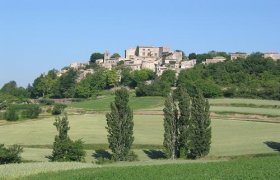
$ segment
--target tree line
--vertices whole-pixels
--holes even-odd
[[[204,96],[208,98],[223,97],[236,97],[259,98],[280,100],[280,61],[274,61],[268,58],[264,58],[262,53],[256,53],[252,54],[245,59],[238,59],[233,61],[229,60],[229,54],[222,52],[212,52],[201,54],[190,53],[189,59],[196,58],[198,63],[193,69],[181,70],[177,77],[176,71],[170,70],[164,71],[162,75],[158,76],[151,70],[145,69],[133,71],[128,67],[121,63],[109,70],[101,67],[94,63],[97,58],[103,57],[103,54],[93,54],[91,61],[92,62],[87,68],[94,68],[94,74],[90,74],[78,82],[79,71],[70,68],[67,72],[60,76],[57,75],[58,70],[52,70],[47,73],[36,78],[33,83],[26,88],[18,87],[14,81],[9,82],[3,86],[0,92],[0,106],[3,106],[1,102],[1,94],[7,96],[11,96],[19,101],[23,101],[29,98],[90,98],[98,95],[101,91],[121,86],[126,86],[135,90],[137,96],[167,96],[171,91],[172,87],[184,86],[190,94],[194,93],[195,88],[200,88]],[[218,55],[224,56],[228,59],[224,62],[205,65],[199,62]]]

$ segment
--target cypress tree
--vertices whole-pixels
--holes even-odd
[[[130,108],[128,104],[129,100],[129,95],[128,91],[124,88],[121,89],[116,91],[115,94],[115,101],[111,103],[111,112],[107,114],[106,114],[108,137],[109,147],[112,151],[114,160],[119,161],[123,161],[127,160],[132,144],[134,140],[133,133],[133,125],[134,127],[133,118],[133,112],[131,108]]]
[[[189,149],[189,133],[190,115],[190,110],[191,112],[190,103],[190,97],[185,88],[181,87],[179,87],[178,90],[178,97],[179,105],[178,103],[180,114],[178,123],[179,137],[179,141],[180,157],[186,157],[187,154]]]
[[[192,100],[191,116],[190,125],[190,152],[189,156],[194,159],[205,156],[209,153],[210,149],[211,139],[211,131],[210,122],[211,124],[209,108],[210,108],[208,101],[203,96],[200,91]]]
[[[140,50],[139,46],[137,46],[135,52],[135,56],[139,56],[139,48]]]
[[[164,113],[164,140],[163,144],[165,151],[166,156],[171,159],[174,159],[178,157],[178,112],[174,99],[171,95],[169,95],[166,100],[165,103],[165,108],[163,109]]]

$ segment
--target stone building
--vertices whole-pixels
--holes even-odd
[[[244,59],[245,59],[249,56],[248,55],[247,53],[242,53],[236,52],[238,53],[230,53],[231,60]]]
[[[264,53],[264,57],[266,58],[270,58],[274,60],[280,60],[280,53],[274,52],[267,52],[269,53]]]
[[[216,56],[218,57],[214,57],[211,59],[205,59],[207,60],[203,63],[206,64],[215,63],[222,62],[223,62],[227,59],[225,57],[221,56]]]
[[[193,68],[196,64],[196,59],[192,59],[194,60],[182,61],[181,64],[181,69],[188,69]]]

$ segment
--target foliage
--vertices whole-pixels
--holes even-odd
[[[155,79],[155,74],[152,70],[148,69],[140,69],[142,70],[137,70],[133,71],[131,77],[131,81],[130,86],[132,87],[136,87],[140,84],[142,84],[146,81]]]
[[[160,80],[169,84],[171,85],[169,86],[175,86],[176,84],[176,72],[173,70],[165,70],[160,77]]]
[[[77,71],[73,70],[75,69],[71,69],[68,71],[60,77],[59,82],[59,89],[61,97],[66,98],[71,98],[75,96],[75,88],[77,76]]]
[[[0,144],[0,164],[18,163],[22,162],[21,161],[21,158],[20,154],[23,152],[23,148],[21,146],[17,145],[13,145],[8,148],[4,147],[4,145],[2,144]]]
[[[12,106],[10,106],[6,111],[4,117],[5,115],[5,119],[8,121],[17,121],[19,118],[18,113],[17,115],[16,109]]]
[[[64,110],[67,106],[68,105],[62,104],[57,103],[55,104],[54,105],[54,106],[52,110],[52,114],[54,115],[58,115],[62,114]]]
[[[122,57],[117,53],[115,53],[110,57],[116,59]]]
[[[135,52],[135,56],[139,56],[139,52],[140,48],[141,47],[137,46]]]
[[[171,90],[170,83],[156,79],[158,80],[153,81],[150,85],[142,84],[138,85],[138,87],[136,89],[136,95],[137,97],[146,96],[167,96],[170,92]]]
[[[201,89],[204,96],[208,98],[213,97],[219,97],[223,95],[226,97],[235,97],[258,98],[272,99],[279,100],[280,96],[279,90],[280,86],[280,61],[273,61],[273,60],[264,58],[262,54],[257,53],[251,55],[247,58],[234,61],[227,61],[222,63],[218,63],[206,65],[196,65],[193,69],[187,70],[182,70],[178,77],[178,85],[181,85],[187,88],[191,96],[193,87],[197,87]]]
[[[163,144],[166,156],[171,159],[174,159],[178,157],[178,132],[178,112],[174,98],[170,95],[169,95],[166,100],[165,103],[165,108],[163,109],[164,115],[164,140]]]
[[[5,84],[4,85],[1,89],[0,92],[7,94],[23,99],[23,98],[27,98],[29,97],[29,93],[28,92],[25,88],[21,87],[18,87],[16,82],[15,81],[11,81]]]
[[[53,144],[53,150],[52,155],[47,157],[52,161],[60,161],[58,162],[67,161],[83,161],[86,154],[86,153],[83,149],[83,144],[84,144],[81,140],[73,141],[72,141],[68,135],[68,131],[70,130],[68,119],[66,115],[63,118],[57,117],[55,122],[54,125],[58,131],[58,135],[55,136],[55,140]]]
[[[97,53],[92,53],[90,57],[90,61],[89,62],[93,64],[97,61],[95,60],[102,59],[104,58],[104,54],[96,52]]]
[[[30,105],[25,105],[25,108],[22,108],[23,110],[21,114],[22,118],[33,119],[38,118],[39,114],[41,113],[41,109],[39,105],[33,104],[28,104]]]
[[[206,101],[203,96],[199,91],[198,93],[192,100],[192,102],[190,124],[189,148],[190,152],[189,153],[189,157],[194,159],[205,156],[209,153],[210,149],[211,139],[211,131],[210,122],[211,124],[210,115],[210,111],[209,113],[210,106],[207,99]]]
[[[39,102],[41,105],[53,105],[55,102],[53,100],[49,99],[40,99]]]
[[[132,109],[128,106],[129,96],[128,92],[126,89],[122,88],[122,89],[116,91],[115,94],[115,100],[111,105],[111,112],[107,114],[106,114],[108,137],[109,147],[112,151],[113,155],[113,159],[117,161],[123,161],[128,160],[128,157],[131,146],[134,140],[133,133],[133,125],[134,127],[133,118],[133,114]]]
[[[178,94],[179,94],[178,98],[179,104],[178,102],[179,111],[180,115],[179,113],[178,127],[179,135],[178,141],[179,143],[180,157],[187,157],[187,156],[189,149],[189,141],[190,131],[189,133],[190,126],[191,100],[189,95],[184,87],[178,87]]]

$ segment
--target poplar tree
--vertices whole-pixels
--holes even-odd
[[[115,101],[111,103],[111,112],[107,114],[106,114],[108,137],[109,147],[112,151],[114,160],[119,161],[123,161],[127,160],[133,141],[134,141],[133,132],[134,123],[133,122],[133,112],[131,108],[130,108],[128,104],[129,100],[129,95],[128,91],[124,88],[121,89],[116,91],[115,94]]]
[[[165,108],[163,109],[164,113],[164,140],[163,144],[166,156],[171,159],[174,159],[178,157],[178,124],[177,126],[178,120],[178,112],[174,99],[171,95],[169,95],[166,100],[165,103]]]
[[[53,144],[53,150],[52,155],[47,157],[52,161],[83,161],[86,154],[86,153],[83,149],[83,144],[82,140],[72,141],[68,135],[68,131],[70,130],[69,123],[67,116],[68,115],[64,115],[62,118],[58,117],[56,119],[54,125],[58,131],[58,135],[55,136],[55,140]]]
[[[209,108],[210,108],[208,101],[203,96],[201,92],[198,92],[196,96],[192,99],[191,117],[190,124],[190,152],[189,156],[194,159],[205,156],[209,153],[210,149],[211,139],[211,131],[210,122],[211,124]]]
[[[186,157],[187,154],[189,149],[189,134],[190,116],[190,112],[191,110],[190,105],[191,105],[190,101],[190,97],[186,89],[182,87],[178,87],[178,99],[179,103],[178,103],[180,114],[178,124],[179,135],[178,142],[179,140],[180,157]]]

